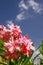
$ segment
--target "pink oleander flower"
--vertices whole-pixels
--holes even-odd
[[[31,51],[27,49],[25,45],[21,46],[21,54],[23,54],[27,55],[27,56],[31,54]]]
[[[7,29],[5,26],[1,25],[0,26],[0,39],[6,40],[10,38],[10,36],[13,36],[15,41],[17,39],[21,36],[20,32],[21,34],[21,30],[20,27],[16,25],[17,26],[13,25],[9,25]]]
[[[18,51],[20,51],[20,48],[18,43],[16,43],[18,42],[13,40],[13,39],[11,40],[8,41],[10,42],[6,42],[5,41],[4,46],[7,51],[8,52],[4,52],[3,55],[8,57],[9,60],[13,59],[11,58],[16,58],[16,60],[19,56],[17,52]]]
[[[5,26],[0,25],[0,39],[4,40],[4,47],[6,50],[6,52],[3,52],[3,55],[8,57],[9,61],[10,60],[13,58],[17,58],[21,55],[20,54],[28,55],[27,56],[31,54],[31,50],[33,50],[34,52],[35,49],[33,45],[32,44],[31,40],[29,38],[28,40],[28,35],[26,35],[23,37],[21,33],[21,30],[19,26],[15,25],[11,24],[13,25],[8,25],[7,29]],[[7,41],[6,42],[6,40],[7,40]]]
[[[31,50],[29,49],[34,50],[35,50],[35,48],[32,44],[32,43],[30,39],[28,39],[28,35],[25,36],[20,38],[21,43],[23,43],[25,45],[28,50]]]
[[[29,55],[31,54],[31,51],[30,50],[35,50],[35,48],[32,46],[31,41],[29,39],[27,39],[27,37],[26,38],[25,37],[22,37],[22,39],[20,39],[20,40],[19,39],[14,41],[13,37],[9,40],[9,42],[6,43],[4,43],[4,46],[6,48],[7,51],[13,54],[15,51],[18,54],[17,51],[22,54]],[[19,41],[18,41],[19,40]]]
[[[20,26],[15,25],[11,24],[13,25],[8,25],[8,29],[9,28],[11,32],[15,32],[15,31],[19,33],[21,33],[22,32],[20,28]]]
[[[19,56],[16,52],[12,53],[11,53],[7,51],[8,52],[3,52],[3,55],[8,57],[8,60],[11,60],[13,58],[17,59]]]
[[[9,41],[4,43],[4,46],[8,52],[9,51],[11,53],[12,53],[16,50],[19,50],[20,52],[20,45],[18,39],[16,40],[15,41],[13,37],[11,37]]]
[[[10,35],[9,37],[9,33],[5,26],[1,25],[0,26],[0,39],[5,40],[9,39]]]
[[[3,30],[4,30],[5,26],[4,25],[0,25],[0,31]]]
[[[21,34],[19,34],[23,31],[21,31],[20,26],[15,25],[11,24],[13,25],[8,25],[9,31],[10,33],[11,34],[9,35],[14,37],[14,40],[19,39],[20,36],[21,38]]]

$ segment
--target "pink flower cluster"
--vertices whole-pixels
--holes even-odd
[[[4,46],[6,50],[6,52],[3,52],[3,55],[8,57],[9,60],[13,59],[11,58],[16,58],[17,59],[20,55],[21,54],[27,55],[27,56],[31,54],[31,50],[35,50],[34,45],[33,47],[32,43],[30,39],[28,39],[28,35],[26,35],[23,37],[21,33],[22,32],[19,26],[15,25],[11,24],[13,25],[8,25],[8,27],[2,26],[4,25],[0,25],[0,39],[4,40]]]

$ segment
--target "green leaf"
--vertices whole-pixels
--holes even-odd
[[[43,55],[43,40],[42,43],[40,46],[39,50],[42,55]]]
[[[0,39],[0,43],[3,44],[4,42],[4,41]]]
[[[40,65],[43,65],[43,59],[40,59]]]
[[[34,65],[32,61],[30,59],[27,63],[27,65]]]
[[[10,61],[9,60],[9,65],[14,65],[14,63]]]
[[[0,47],[4,47],[3,46],[4,41],[0,39]]]

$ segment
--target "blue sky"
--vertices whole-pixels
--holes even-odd
[[[29,39],[30,37],[34,43],[35,47],[39,47],[38,46],[41,42],[42,39],[43,41],[43,0],[0,0],[0,26],[2,24],[6,25],[8,21],[9,22],[13,22],[15,24],[20,26],[22,31],[22,35],[28,34],[29,35]]]

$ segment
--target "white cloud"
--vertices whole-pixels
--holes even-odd
[[[33,15],[29,14],[27,13],[29,12],[24,11],[20,13],[16,16],[16,20],[19,21],[24,20],[31,17],[32,19]]]
[[[18,6],[20,9],[19,11],[21,12],[17,14],[19,15],[16,16],[16,20],[20,20],[18,21],[23,20],[27,18],[31,16],[29,15],[34,15],[30,13],[32,12],[28,12],[32,10],[30,9],[31,7],[34,13],[39,13],[40,14],[43,10],[42,6],[40,6],[42,5],[36,2],[34,1],[36,0],[26,0],[26,2],[25,4],[25,0],[21,0]]]
[[[30,7],[32,7],[32,8],[36,13],[40,13],[42,9],[40,4],[34,1],[35,0],[30,0],[29,3]]]
[[[24,0],[21,0],[19,4],[19,7],[22,9],[20,10],[24,9],[27,10],[28,8],[26,4],[25,5]]]
[[[16,20],[20,20],[18,21],[23,20],[25,19],[24,12],[19,13],[16,17]]]
[[[14,25],[13,20],[7,20],[6,22],[8,27],[8,25],[13,25],[13,23]]]

